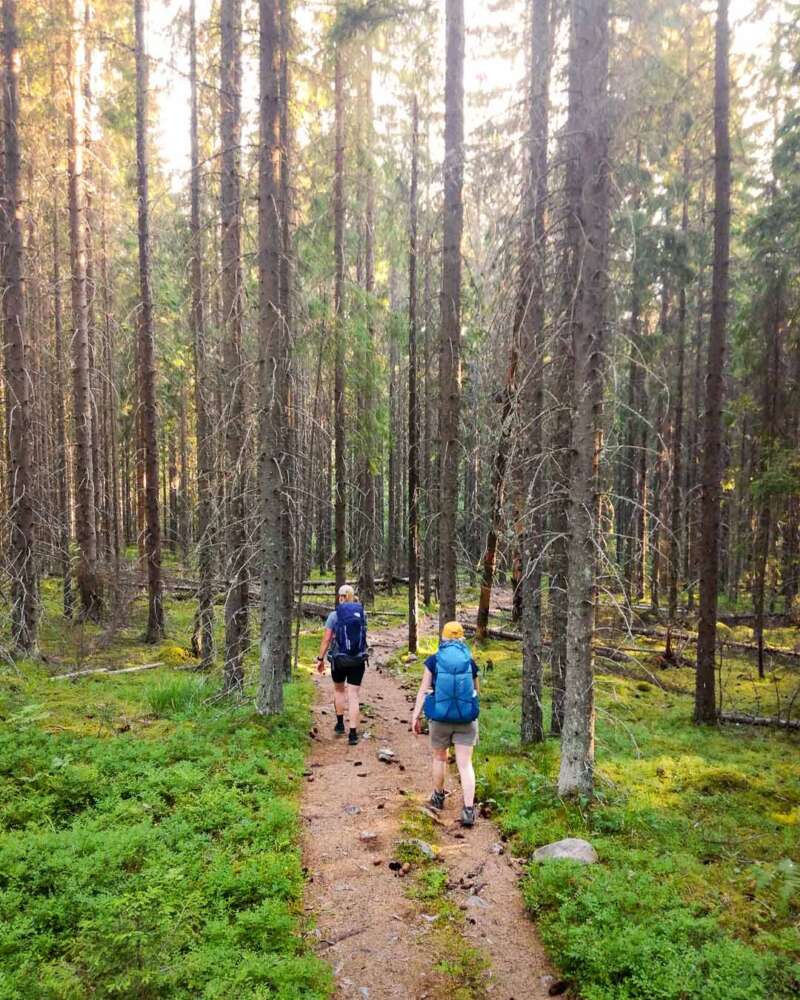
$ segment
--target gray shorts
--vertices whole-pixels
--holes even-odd
[[[474,747],[478,741],[478,720],[468,723],[452,723],[429,720],[428,725],[429,729],[430,743],[432,749],[446,749],[451,745]]]

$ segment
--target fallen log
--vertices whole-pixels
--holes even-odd
[[[303,602],[302,605],[295,605],[295,612],[301,614],[306,617],[320,618],[325,619],[334,609],[333,604],[329,605],[310,602]],[[369,617],[373,618],[380,617],[389,617],[406,618],[406,612],[385,611],[373,609],[369,613]]]
[[[717,646],[749,652],[758,653],[758,645],[754,643],[748,643],[717,637]],[[633,627],[631,628],[620,628],[620,631],[627,632],[647,638],[666,640],[668,632],[651,629]],[[800,651],[789,650],[781,647],[765,645],[762,650],[768,655],[800,660]],[[671,639],[693,644],[697,644],[697,636],[690,633],[671,631]]]
[[[773,727],[800,731],[800,720],[791,720],[778,717],[770,717],[754,716],[741,713],[720,713],[719,720],[724,723],[743,724],[761,727]]]
[[[84,670],[74,671],[66,673],[51,675],[50,680],[73,679],[93,675],[125,674],[144,671],[158,668],[164,666],[163,662],[155,662],[137,666],[124,668],[99,668]]]
[[[597,655],[617,662],[627,662],[630,658],[623,651],[614,647],[595,645],[594,650]],[[497,629],[488,628],[485,634],[490,638],[506,641],[522,642],[522,636],[518,633]],[[466,634],[474,635],[476,631],[476,626],[468,622],[461,622]],[[542,645],[546,647],[550,645],[550,640],[543,640]]]

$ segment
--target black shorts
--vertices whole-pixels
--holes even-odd
[[[366,659],[343,655],[338,655],[331,660],[331,672],[332,680],[336,683],[347,683],[353,686],[361,686],[366,668]]]

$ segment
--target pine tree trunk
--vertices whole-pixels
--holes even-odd
[[[440,455],[439,566],[439,626],[456,617],[457,560],[456,555],[456,520],[458,500],[458,467],[460,399],[461,249],[463,226],[464,117],[464,0],[446,0],[445,154],[443,176],[444,195],[441,304],[439,358],[439,451]]]
[[[70,0],[70,36],[69,59],[70,99],[68,158],[72,304],[73,320],[72,348],[73,352],[73,407],[75,419],[75,475],[76,533],[79,552],[77,583],[81,601],[81,617],[93,621],[99,620],[102,613],[102,599],[97,567],[97,543],[94,502],[94,475],[92,455],[92,419],[86,271],[84,169],[84,100],[82,86],[84,55],[83,0]]]
[[[681,566],[681,529],[684,519],[684,506],[682,502],[683,472],[683,443],[684,397],[687,309],[686,280],[682,278],[679,296],[679,306],[677,332],[677,351],[671,449],[672,481],[671,512],[669,554],[669,586],[668,605],[670,622],[674,622],[677,616],[679,586]],[[681,229],[685,253],[689,232],[689,209],[690,157],[688,143],[685,139],[683,154],[683,198]]]
[[[136,52],[136,128],[140,304],[138,320],[138,366],[144,452],[145,490],[145,534],[144,543],[148,583],[148,619],[146,642],[159,642],[165,633],[161,571],[161,541],[158,492],[159,478],[158,431],[153,314],[150,273],[150,257],[147,120],[148,113],[149,67],[145,36],[145,0],[134,0]]]
[[[419,420],[417,396],[417,339],[418,335],[417,318],[418,207],[418,173],[419,113],[417,97],[415,93],[412,102],[411,131],[411,171],[409,201],[409,348],[408,423],[408,576],[408,647],[410,653],[416,653],[418,640],[418,613],[419,545],[418,530],[419,478],[418,429]]]
[[[763,376],[761,398],[761,422],[759,447],[760,451],[756,480],[761,480],[767,469],[770,456],[774,449],[777,422],[784,412],[781,388],[781,360],[780,339],[783,320],[783,280],[781,275],[773,280],[769,292],[769,306],[765,323]],[[759,678],[765,678],[764,647],[764,624],[766,577],[772,527],[772,496],[766,491],[756,497],[756,529],[754,543],[753,605],[755,615],[754,636],[758,649],[757,657]]]
[[[247,516],[245,502],[247,467],[245,446],[246,394],[246,376],[242,345],[242,294],[240,161],[241,157],[241,0],[222,0],[220,8],[221,50],[220,109],[221,173],[220,204],[221,232],[221,287],[224,331],[223,352],[228,398],[225,428],[227,465],[227,587],[225,609],[224,690],[229,693],[241,693],[244,681],[243,659],[247,648],[249,576],[247,550]]]
[[[345,140],[344,121],[344,72],[341,52],[337,46],[335,65],[335,152],[333,201],[335,274],[334,279],[334,330],[335,352],[334,393],[334,458],[335,472],[334,495],[334,520],[335,574],[337,591],[346,581],[347,552],[346,545],[346,491],[345,390],[344,366],[345,360],[344,297],[344,226],[345,218],[344,189],[344,144]]]
[[[718,0],[716,29],[714,126],[715,132],[715,191],[714,252],[710,332],[709,336],[702,464],[702,520],[700,546],[700,616],[698,634],[695,706],[695,722],[714,722],[717,714],[715,683],[720,519],[720,501],[722,466],[722,414],[729,279],[731,158],[729,130],[729,102],[730,98],[728,0]]]
[[[558,787],[560,796],[593,794],[594,739],[593,636],[599,534],[600,492],[599,462],[602,445],[603,360],[605,353],[609,199],[608,154],[608,0],[573,2],[570,58],[567,179],[568,245],[573,261],[570,273],[578,272],[571,323],[574,352],[574,407],[569,507],[569,551],[566,670],[561,762]]]
[[[191,298],[190,321],[193,339],[195,378],[195,409],[197,452],[197,514],[198,604],[195,622],[194,650],[200,661],[200,670],[210,670],[214,663],[213,540],[213,507],[214,473],[213,435],[209,418],[210,392],[207,375],[207,353],[203,284],[203,251],[200,188],[201,182],[199,152],[196,0],[190,0],[191,158],[190,224],[191,238],[191,264],[190,268]]]
[[[365,115],[366,145],[364,152],[366,161],[365,174],[364,283],[366,297],[366,354],[363,376],[365,384],[363,395],[363,425],[361,433],[366,432],[364,453],[361,459],[361,483],[362,509],[359,560],[360,569],[359,588],[361,600],[368,605],[373,605],[375,600],[375,529],[376,507],[374,461],[374,452],[376,445],[374,440],[375,406],[372,369],[375,346],[374,327],[375,256],[374,252],[375,230],[375,188],[374,167],[372,162],[374,141],[373,119],[374,113],[372,91],[373,57],[371,44],[367,42],[365,73]]]
[[[292,236],[291,154],[293,137],[290,112],[291,90],[290,57],[292,45],[292,27],[291,0],[280,0],[279,22],[280,40],[279,64],[280,118],[280,211],[281,233],[280,278],[280,302],[282,342],[282,353],[287,362],[282,385],[282,407],[285,415],[284,454],[285,484],[294,484],[299,474],[297,451],[298,415],[303,409],[295,405],[293,394],[294,386],[290,364],[294,334],[293,323],[293,294],[294,254]],[[284,529],[287,546],[282,575],[284,614],[286,622],[284,676],[288,681],[292,673],[291,643],[289,639],[289,630],[294,612],[294,596],[297,572],[297,561],[301,562],[306,554],[297,550],[302,534],[298,513],[293,520],[291,510],[300,511],[301,504],[297,502],[291,505],[284,499],[285,524]]]
[[[542,633],[541,610],[542,558],[544,533],[543,434],[544,387],[543,383],[545,304],[546,222],[549,117],[549,96],[553,31],[550,22],[550,0],[531,0],[531,75],[529,101],[529,124],[528,175],[526,183],[526,210],[521,251],[520,295],[523,305],[521,324],[521,360],[520,371],[523,424],[522,468],[526,493],[523,503],[525,509],[521,545],[521,581],[523,644],[523,667],[521,701],[521,740],[524,744],[544,740],[542,697]]]
[[[58,219],[58,203],[54,202],[52,214],[53,262],[53,304],[56,395],[54,401],[56,466],[58,505],[58,547],[62,581],[64,617],[71,621],[74,609],[74,597],[72,586],[70,551],[70,504],[67,462],[67,449],[65,401],[64,366],[60,260],[60,241]]]
[[[33,655],[37,651],[38,575],[34,551],[35,537],[33,483],[33,443],[31,425],[31,374],[26,340],[29,336],[25,312],[25,269],[22,224],[19,76],[21,69],[16,0],[3,0],[3,55],[4,179],[2,225],[4,294],[3,299],[3,317],[5,337],[5,406],[10,488],[10,531],[8,561],[11,577],[11,623],[13,650],[20,655]]]
[[[273,585],[280,577],[286,541],[284,537],[285,513],[283,478],[286,415],[282,382],[286,375],[285,341],[280,312],[280,259],[282,242],[281,221],[279,213],[280,151],[278,71],[279,47],[276,0],[260,0],[260,116],[259,197],[259,324],[261,387],[261,416],[260,495],[262,510],[262,578],[261,582],[262,620],[260,655],[260,678],[256,704],[260,714],[271,715],[282,710],[286,647],[290,626],[286,618],[286,603],[280,587]]]

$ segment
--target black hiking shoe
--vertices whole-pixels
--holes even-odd
[[[335,735],[344,735],[345,731],[345,727],[343,719],[338,719],[335,725],[334,730]]]
[[[467,807],[465,806],[462,811],[461,818],[461,823],[462,827],[470,827],[474,826],[475,820],[475,811],[474,807]]]
[[[359,741],[359,737],[356,729],[351,728],[349,732],[348,739],[348,744],[352,746],[357,745]]]
[[[445,792],[434,790],[429,800],[429,804],[434,810],[440,811],[444,809],[445,803]]]

